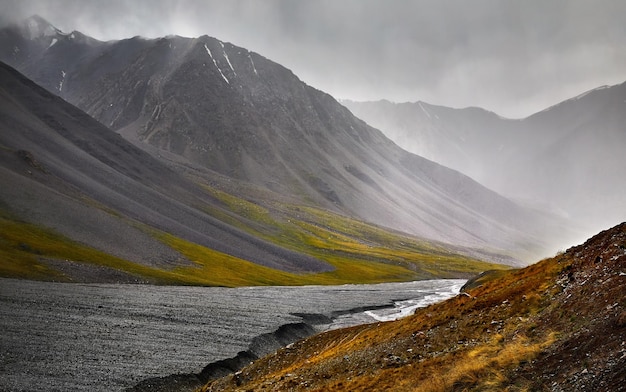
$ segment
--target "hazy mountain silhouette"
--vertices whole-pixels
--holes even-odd
[[[420,102],[395,104],[387,101],[369,102],[343,102],[353,113],[384,132],[402,147],[447,166],[460,170],[481,183],[507,196],[549,208],[589,227],[592,232],[624,220],[626,216],[626,181],[623,174],[626,170],[626,160],[623,153],[626,142],[626,83],[614,86],[597,88],[523,119],[516,120],[506,119],[479,108],[454,109]]]
[[[506,249],[528,260],[544,254],[557,233],[564,233],[563,227],[551,217],[520,206],[491,191],[462,174],[399,148],[379,131],[367,125],[330,96],[303,83],[289,70],[253,52],[206,36],[191,39],[173,36],[156,39],[133,38],[119,41],[100,42],[77,32],[63,34],[40,18],[31,18],[21,25],[3,29],[0,34],[1,59],[11,64],[41,85],[79,107],[98,120],[156,156],[175,156],[178,164],[208,168],[211,173],[262,189],[420,236],[466,246]]]

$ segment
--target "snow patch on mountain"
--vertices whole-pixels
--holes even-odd
[[[63,91],[62,90],[66,75],[66,72],[63,70],[61,70],[61,73],[62,77],[59,83],[58,88],[59,92]]]
[[[204,47],[207,53],[211,58],[215,66],[219,72],[222,78],[229,84],[230,84],[230,82],[224,74],[218,65],[212,54],[212,53],[205,43],[204,46]]]
[[[429,112],[424,108],[421,102],[418,102],[419,105],[422,111],[426,114],[429,119],[431,118],[431,116]]]
[[[227,62],[234,75],[237,76],[236,71],[235,71],[225,50],[224,44],[220,41],[220,45],[221,45],[223,51],[223,55]]]
[[[450,282],[450,285],[438,285],[435,287],[427,289],[416,289],[414,298],[404,300],[394,301],[394,306],[390,308],[385,308],[374,310],[370,310],[363,312],[368,316],[377,321],[382,322],[397,320],[408,316],[414,314],[416,309],[425,307],[431,304],[443,301],[457,295],[466,280],[458,280],[440,281],[430,281],[433,282]]]
[[[248,53],[248,57],[252,66],[253,70],[256,76],[257,75],[258,77],[258,73],[257,70],[255,66],[255,64],[250,54],[251,53]]]

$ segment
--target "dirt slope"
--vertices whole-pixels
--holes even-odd
[[[622,223],[555,257],[492,279],[448,301],[419,310],[414,316],[395,322],[373,324],[324,333],[302,341],[255,362],[238,373],[207,384],[201,391],[475,391],[626,391],[626,243],[626,223]]]

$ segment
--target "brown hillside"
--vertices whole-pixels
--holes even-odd
[[[493,279],[450,300],[418,310],[415,315],[396,322],[371,324],[323,333],[301,341],[257,361],[235,374],[210,382],[201,391],[520,391],[626,391],[626,223],[622,223],[555,257]]]

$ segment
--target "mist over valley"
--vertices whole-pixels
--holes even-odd
[[[596,232],[624,221],[626,208],[626,199],[620,196],[626,191],[626,182],[621,179],[626,163],[621,154],[626,143],[624,104],[626,100],[626,83],[613,86],[602,86],[586,92],[523,119],[507,119],[480,108],[455,109],[421,102],[409,103],[392,103],[388,101],[366,102],[342,101],[354,114],[382,131],[399,145],[407,150],[459,171],[514,201],[558,214],[569,219],[584,231],[582,240]]]
[[[303,80],[298,71],[267,55],[208,35],[175,35],[93,38],[88,31],[64,31],[41,16],[17,17],[30,7],[22,4],[0,20],[0,291],[0,310],[11,333],[0,339],[0,346],[13,350],[0,358],[0,372],[7,376],[0,389],[20,391],[73,385],[66,372],[48,363],[58,352],[41,350],[40,368],[22,366],[50,341],[41,326],[66,314],[87,323],[73,332],[71,323],[59,324],[57,343],[62,356],[88,355],[68,337],[99,336],[107,347],[92,367],[69,360],[83,375],[74,386],[82,390],[108,379],[98,387],[134,387],[133,391],[172,390],[227,390],[248,383],[252,390],[311,387],[368,390],[374,385],[406,390],[389,371],[419,364],[447,370],[452,358],[491,356],[503,364],[501,380],[483,368],[430,390],[455,390],[455,385],[506,385],[507,380],[530,386],[514,369],[525,367],[539,373],[532,360],[552,366],[551,357],[588,330],[607,329],[606,355],[586,350],[595,363],[604,363],[591,379],[543,374],[535,385],[576,385],[584,390],[620,383],[614,373],[626,357],[616,343],[624,332],[624,295],[613,295],[624,285],[624,228],[626,217],[626,158],[626,83],[596,87],[514,120],[476,106],[460,109],[418,101],[395,103],[388,100],[343,99]],[[344,81],[365,73],[363,88],[388,91],[395,82],[384,61],[411,64],[412,52],[401,58],[378,53]],[[139,334],[143,328],[166,340],[168,333],[194,347],[166,355],[162,370],[152,363],[152,351],[169,350],[147,340],[119,341],[126,349],[114,350],[115,335],[125,328]],[[468,70],[460,63],[445,76],[421,71],[425,84],[413,90],[434,93],[445,87],[452,101],[467,95],[467,83],[460,79],[458,94],[449,92],[450,78]],[[412,48],[404,37],[395,41],[367,35],[373,48]],[[342,56],[326,58],[342,74],[361,46],[357,43]],[[297,376],[282,370],[301,360],[290,355],[298,352],[311,359]],[[131,374],[118,367],[133,356],[141,356],[141,367]],[[303,5],[294,3],[278,24],[298,20]],[[299,47],[304,58],[320,51],[311,37]],[[343,319],[347,325],[374,324],[317,334]],[[215,349],[203,360],[205,339],[215,337]],[[151,297],[155,304],[125,301],[134,295]],[[100,318],[114,327],[101,330],[89,323]],[[207,336],[205,318],[215,316],[217,323]],[[420,72],[414,72],[397,94],[412,86]],[[585,289],[590,276],[600,283],[596,292]],[[594,295],[602,302],[598,309],[584,308]],[[111,312],[92,306],[105,297],[117,299],[103,302]],[[582,305],[575,307],[563,293],[569,290]],[[509,343],[525,346],[508,358]],[[528,108],[537,106],[528,93],[521,99]],[[441,76],[439,88],[432,86],[428,74]],[[269,51],[281,58],[293,43],[286,40],[284,51]],[[451,296],[451,300],[419,310],[415,309]],[[249,296],[238,311],[237,295]],[[441,353],[445,367],[430,362]],[[476,103],[494,101],[481,92]],[[33,331],[22,326],[25,319],[33,319]],[[346,361],[328,363],[317,354]],[[233,329],[233,333],[220,338],[220,328]],[[195,366],[181,375],[181,362]],[[614,225],[576,248],[571,247]],[[569,67],[563,78],[579,74]],[[363,14],[377,8],[367,2]],[[432,65],[444,61],[433,53]],[[583,370],[568,364],[568,373]],[[265,351],[251,348],[268,343]],[[444,377],[457,377],[455,368]],[[22,303],[33,304],[21,313]],[[570,310],[582,317],[563,315]]]

